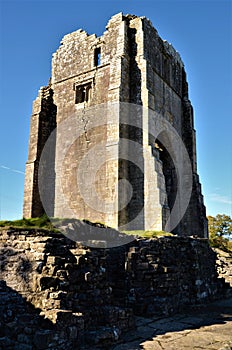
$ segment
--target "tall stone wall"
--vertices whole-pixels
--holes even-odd
[[[24,198],[23,217],[39,217],[44,213],[44,209],[40,199],[40,196],[38,184],[38,172],[40,159],[43,148],[52,131],[56,128],[56,106],[53,101],[53,91],[50,85],[48,87],[44,87],[40,89],[37,99],[33,102],[33,109],[31,118],[30,133],[28,160],[26,164],[25,186],[24,191]],[[49,187],[50,198],[54,203],[55,179],[54,167],[55,161],[55,148],[50,148],[51,155],[49,165],[49,172],[47,173],[48,177],[46,182]],[[53,217],[54,213],[54,204],[47,214]]]
[[[192,107],[188,97],[188,86],[183,63],[179,55],[171,45],[161,39],[148,19],[120,13],[110,18],[103,36],[89,35],[82,29],[64,36],[61,45],[53,55],[51,84],[49,88],[53,99],[50,107],[45,109],[40,101],[45,101],[40,92],[31,121],[31,134],[25,184],[24,217],[38,216],[41,212],[38,190],[38,167],[40,155],[48,136],[57,124],[56,134],[53,145],[55,158],[50,164],[54,175],[44,176],[48,206],[45,210],[49,215],[59,217],[73,217],[101,222],[115,228],[164,230],[177,195],[177,189],[180,185],[170,151],[162,144],[162,140],[152,138],[152,126],[156,121],[157,114],[166,120],[177,132],[188,152],[192,169],[193,190],[188,209],[181,223],[175,229],[175,233],[207,237],[207,224],[202,194],[196,167],[196,149]],[[122,141],[126,139],[131,141],[132,146]],[[128,190],[127,180],[130,184],[132,191]],[[41,131],[47,137],[40,137]],[[138,145],[135,152],[134,143]],[[49,187],[48,177],[52,183]]]
[[[166,237],[158,239],[139,239],[120,247],[108,249],[87,248],[70,240],[62,235],[43,231],[10,229],[1,231],[0,239],[1,259],[0,279],[6,282],[7,286],[1,281],[0,288],[1,329],[0,338],[0,346],[6,344],[18,344],[25,349],[78,349],[82,343],[90,347],[95,344],[107,346],[118,339],[121,333],[133,327],[135,315],[149,316],[153,315],[166,316],[176,312],[187,306],[206,302],[225,295],[225,284],[222,279],[218,279],[215,263],[215,253],[209,248],[207,240],[190,238]],[[42,346],[39,342],[40,335],[43,339]]]

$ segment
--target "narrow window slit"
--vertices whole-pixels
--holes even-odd
[[[95,49],[94,52],[94,64],[95,66],[99,66],[101,63],[101,48],[99,47]]]

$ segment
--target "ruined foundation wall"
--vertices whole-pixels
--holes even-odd
[[[5,281],[8,287],[0,286],[1,299],[13,293],[17,301],[19,296],[32,305],[32,309],[37,308],[37,321],[46,328],[55,330],[57,336],[77,344],[82,339],[96,339],[99,335],[99,342],[105,340],[111,342],[115,340],[114,329],[120,337],[121,332],[130,329],[134,324],[134,315],[150,316],[155,315],[166,316],[180,310],[185,306],[209,301],[223,295],[225,284],[222,279],[218,279],[215,264],[215,254],[208,245],[207,240],[187,238],[169,237],[148,240],[144,239],[135,240],[129,244],[117,248],[107,249],[87,248],[58,234],[32,230],[28,231],[11,229],[1,231],[0,241],[1,257],[0,279]],[[12,322],[16,320],[18,309],[11,303],[3,307],[4,313],[2,319],[4,333],[2,337],[15,337],[9,331]],[[27,318],[22,323],[30,320],[29,315],[35,315],[35,311],[29,309]],[[52,343],[53,335],[48,331],[47,339]],[[24,343],[24,339],[19,338],[18,343]],[[27,312],[22,305],[22,313]],[[31,327],[36,327],[36,321]],[[11,318],[7,317],[11,312]],[[48,320],[46,325],[44,318]]]

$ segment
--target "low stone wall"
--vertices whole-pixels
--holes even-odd
[[[0,237],[1,270],[0,279],[6,281],[8,287],[13,291],[17,291],[20,297],[38,309],[42,318],[50,321],[50,325],[60,335],[61,339],[67,339],[66,345],[60,345],[62,349],[69,349],[79,348],[82,343],[101,343],[105,345],[118,339],[121,332],[134,327],[134,316],[132,310],[114,303],[114,298],[112,294],[111,279],[110,274],[118,268],[118,263],[121,258],[125,259],[124,254],[125,248],[113,250],[111,255],[111,249],[95,249],[85,248],[60,234],[50,233],[43,231],[38,232],[34,230],[26,231],[12,230],[2,230]],[[39,347],[33,343],[33,349],[58,349],[48,337],[48,342],[45,347]],[[15,309],[15,303],[8,305],[8,309],[4,311]],[[15,320],[17,320],[17,307],[15,312]],[[18,337],[13,337],[14,341],[18,342]],[[9,324],[6,320],[6,330]]]
[[[33,230],[27,231],[11,229],[1,231],[0,242],[1,258],[0,262],[1,270],[0,279],[6,282],[7,286],[2,282],[0,291],[1,297],[0,311],[3,316],[1,321],[0,348],[9,349],[39,349],[77,349],[83,347],[108,346],[119,339],[121,333],[134,327],[134,316],[168,315],[178,311],[185,306],[208,301],[222,295],[225,285],[222,279],[218,279],[215,264],[215,253],[209,248],[207,240],[178,237],[165,237],[150,240],[138,239],[121,247],[102,249],[84,247],[59,234]],[[43,343],[38,341],[39,333],[43,339]],[[22,326],[30,331],[22,333]],[[31,310],[27,310],[29,304]]]
[[[232,254],[227,252],[225,252],[217,248],[212,249],[214,250],[217,255],[217,261],[216,259],[217,269],[218,273],[220,278],[224,279],[226,282],[230,284],[230,287],[232,287]]]
[[[68,312],[65,314],[61,312],[57,314],[59,319],[59,325],[54,326],[52,322],[40,315],[40,310],[35,308],[32,304],[28,302],[17,292],[6,285],[5,281],[0,281],[0,313],[1,317],[0,324],[0,349],[4,350],[9,349],[25,350],[42,349],[56,349],[60,350],[65,349],[76,349],[74,339],[76,342],[77,334],[76,330],[78,324],[79,335],[84,329],[84,322],[82,317]]]
[[[164,237],[156,240],[141,240],[137,241],[135,246],[129,249],[127,260],[128,297],[130,298],[130,304],[133,308],[135,314],[150,316],[155,314],[162,315],[169,315],[178,311],[186,305],[192,305],[215,299],[221,292],[226,290],[226,285],[223,279],[219,281],[215,263],[216,255],[209,246],[207,240],[175,237]]]

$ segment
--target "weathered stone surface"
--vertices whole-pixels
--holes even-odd
[[[217,262],[216,260],[217,266],[217,270],[221,278],[225,279],[226,282],[230,284],[231,288],[232,286],[232,258],[231,254],[223,251],[219,249],[215,248],[214,251],[216,252],[217,256]]]
[[[50,321],[46,320],[43,316],[39,314],[39,310],[34,308],[32,304],[28,303],[20,294],[6,285],[5,281],[0,280],[0,312],[1,316],[0,325],[0,349],[5,350],[11,350],[18,349],[22,350],[49,349],[64,349],[64,345],[65,343],[68,349],[73,349],[72,339],[69,338],[64,328],[62,332],[57,331]]]
[[[59,126],[71,116],[75,116],[68,127],[62,131],[58,128],[53,144],[49,149],[49,158],[43,166],[41,178],[45,177],[40,193],[49,193],[46,210],[48,216],[63,217],[74,217],[92,221],[103,222],[107,225],[116,228],[124,226],[135,229],[149,229],[162,230],[173,207],[177,191],[177,177],[175,167],[166,148],[155,143],[150,134],[155,117],[144,112],[135,114],[136,126],[126,127],[130,122],[130,117],[126,118],[123,107],[100,110],[103,103],[128,103],[142,106],[162,115],[177,131],[184,143],[189,154],[192,167],[193,190],[188,209],[182,221],[176,229],[176,233],[207,237],[207,225],[201,189],[196,167],[196,156],[195,133],[193,122],[193,111],[188,95],[188,86],[183,63],[179,55],[170,44],[162,40],[148,19],[119,13],[111,18],[104,34],[100,37],[89,35],[84,30],[78,30],[65,36],[52,58],[52,76],[48,86],[41,88],[33,106],[28,161],[26,167],[26,174],[24,204],[24,217],[40,216],[43,211],[38,188],[38,169],[42,150],[49,136],[55,128]],[[122,156],[126,153],[130,157],[131,151],[123,146],[120,141],[127,138],[141,145],[136,155],[140,169]],[[84,199],[81,191],[85,185],[89,186],[88,174],[95,174],[96,160],[101,155],[102,159],[108,159],[109,154],[114,155],[113,160],[103,162],[96,173],[94,180],[95,189],[87,190]],[[120,205],[128,198],[123,186],[117,181],[121,179],[128,180],[133,188],[133,195],[128,204],[120,209]],[[109,202],[113,202],[115,211],[111,212],[91,206],[95,190],[98,195],[98,203],[103,199],[106,209]],[[70,139],[70,130],[78,135],[63,158],[64,143]],[[88,162],[85,155],[94,149],[94,160]],[[78,168],[83,160],[87,161],[81,168],[82,177],[77,181]],[[104,142],[104,148],[99,151],[95,147]],[[102,55],[99,62],[97,58],[98,54]],[[61,187],[65,197],[60,194]]]
[[[181,314],[159,320],[154,319],[154,321],[142,318],[139,318],[136,323],[137,327],[136,331],[133,331],[124,336],[122,344],[115,346],[113,350],[137,350],[141,349],[148,350],[232,350],[232,299],[226,299],[228,300],[214,302],[213,304],[205,305],[195,310],[190,308]],[[155,333],[153,336],[147,337],[152,328]],[[189,323],[186,324],[186,319]],[[144,335],[142,330],[145,330]]]
[[[1,260],[0,279],[7,282],[0,282],[0,348],[12,349],[16,346],[37,349],[73,349],[81,347],[107,346],[121,339],[121,334],[135,327],[135,316],[139,316],[137,337],[154,337],[157,333],[162,334],[184,329],[191,329],[202,324],[201,314],[189,317],[189,315],[174,317],[167,322],[165,317],[191,305],[204,303],[227,294],[228,289],[222,279],[218,279],[215,264],[216,254],[209,248],[207,240],[178,237],[164,237],[157,239],[139,239],[121,247],[106,249],[87,248],[59,234],[33,230],[28,231],[12,229],[1,231],[0,240]],[[41,250],[42,259],[37,261],[37,248]]]

